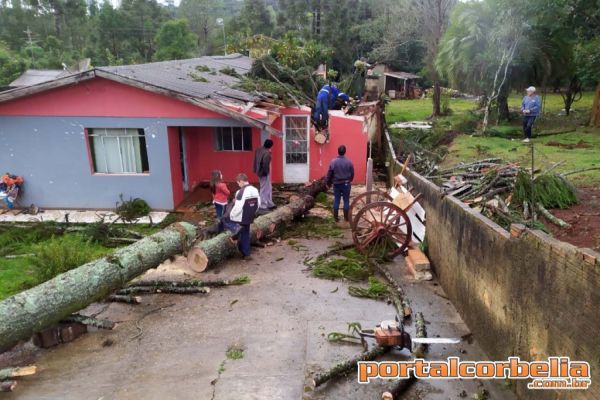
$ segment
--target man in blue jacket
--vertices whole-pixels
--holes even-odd
[[[336,86],[332,84],[331,86],[327,84],[322,87],[317,95],[315,111],[313,117],[316,124],[318,128],[323,129],[327,128],[328,122],[328,110],[335,107],[336,102],[339,92]]]
[[[523,115],[523,129],[525,138],[522,142],[528,143],[531,138],[532,128],[534,123],[540,112],[541,106],[541,102],[540,97],[536,95],[536,91],[535,87],[531,86],[526,89],[527,95],[523,98],[522,103],[521,111]]]
[[[349,201],[351,189],[351,183],[354,177],[354,169],[352,161],[345,157],[346,149],[345,145],[338,146],[338,157],[332,160],[330,164],[327,176],[327,183],[329,187],[333,185],[334,195],[333,214],[335,222],[339,221],[339,212],[340,198],[343,197],[344,205],[343,211],[344,215],[344,220],[348,222],[349,214]]]

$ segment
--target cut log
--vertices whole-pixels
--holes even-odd
[[[391,348],[387,348],[380,346],[374,346],[370,351],[359,354],[351,359],[336,365],[331,369],[325,373],[317,374],[314,379],[314,386],[315,388],[330,380],[347,374],[352,371],[356,371],[357,369],[358,362],[363,361],[371,361],[384,354]]]
[[[544,217],[554,224],[562,228],[571,228],[571,225],[563,220],[555,216],[548,211],[541,203],[537,203],[537,207]]]
[[[110,302],[118,302],[130,304],[140,304],[142,300],[143,299],[139,296],[122,295],[118,295],[114,294],[115,295],[110,295],[106,300]]]
[[[116,324],[112,321],[104,319],[98,319],[79,314],[74,314],[65,318],[60,322],[77,322],[86,325],[95,327],[101,329],[112,330]]]
[[[37,368],[34,364],[30,366],[1,369],[0,370],[0,381],[10,380],[9,379],[32,375],[37,372]]]
[[[273,233],[277,227],[290,222],[295,218],[302,216],[307,211],[314,206],[314,198],[318,193],[326,191],[327,187],[325,178],[321,178],[299,191],[298,195],[291,196],[288,204],[277,209],[267,214],[256,218],[250,228],[251,236],[251,240],[254,241],[261,237],[265,237]],[[230,240],[231,236],[231,232],[224,232],[210,239],[197,241],[188,254],[188,263],[191,269],[197,272],[201,272],[215,265],[236,254],[237,248],[235,244]]]
[[[122,287],[132,279],[149,269],[156,267],[172,256],[183,253],[190,245],[196,234],[196,229],[193,225],[185,223],[176,223],[165,229],[117,251],[109,256],[96,260],[57,276],[46,282],[8,298],[0,302],[0,352],[7,350],[21,340],[28,339],[32,334],[52,325],[92,303],[106,298],[109,294]]]
[[[129,287],[122,289],[117,292],[117,295],[146,294],[155,294],[159,293],[172,294],[207,294],[210,292],[210,288],[206,287],[163,287],[141,286],[137,287]]]
[[[17,386],[17,382],[15,381],[2,381],[4,382],[0,382],[0,392],[12,392],[15,388]]]

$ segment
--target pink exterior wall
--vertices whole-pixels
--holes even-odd
[[[258,182],[257,178],[252,172],[252,167],[255,149],[262,145],[260,141],[260,130],[252,128],[252,151],[216,151],[214,148],[214,129],[207,127],[185,127],[186,152],[188,175],[188,182],[191,191],[200,183],[210,181],[211,173],[213,169],[220,169],[226,182],[233,182],[238,173],[243,172],[247,174],[251,182]]]
[[[153,93],[102,78],[94,78],[80,83],[51,90],[0,104],[0,115],[11,116],[72,116],[121,117],[144,117],[159,118],[163,117],[178,118],[225,118],[221,115],[169,97]]]
[[[354,163],[355,175],[353,183],[362,184],[366,183],[366,168],[368,137],[367,133],[363,130],[364,124],[362,120],[334,116],[330,116],[329,126],[330,136],[329,142],[322,145],[318,144],[313,140],[314,134],[311,130],[310,157],[310,179],[314,180],[326,175],[327,173],[330,161],[338,156],[337,150],[340,145],[345,145],[347,149],[346,157],[350,159]]]
[[[178,127],[167,127],[168,136],[170,167],[171,179],[173,194],[173,202],[175,208],[184,200],[183,182],[183,178],[181,170],[180,157],[179,131]]]

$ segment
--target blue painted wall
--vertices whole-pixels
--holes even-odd
[[[122,193],[124,198],[139,197],[147,201],[154,210],[173,210],[173,199],[167,131],[167,126],[243,126],[239,122],[227,119],[163,119],[141,118],[73,117],[0,117],[0,173],[10,172],[24,177],[25,183],[19,203],[23,205],[35,204],[42,208],[112,209]],[[146,175],[95,175],[91,173],[84,128],[126,128],[141,128],[145,130],[150,173]]]

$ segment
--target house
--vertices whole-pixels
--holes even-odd
[[[0,170],[23,176],[25,181],[19,204],[28,205],[32,203],[44,208],[111,209],[121,196],[143,198],[155,210],[174,210],[203,183],[209,181],[212,170],[220,168],[226,181],[232,181],[239,172],[246,172],[254,183],[259,179],[251,172],[254,152],[266,138],[273,138],[272,179],[274,183],[297,183],[317,179],[326,174],[330,160],[335,157],[340,144],[347,144],[349,157],[356,163],[356,182],[365,182],[368,139],[363,116],[347,116],[341,111],[332,111],[330,119],[330,141],[322,145],[315,142],[308,107],[291,107],[274,104],[262,95],[245,92],[235,88],[240,76],[250,71],[252,59],[239,55],[231,55],[123,66],[100,67],[0,93]]]
[[[384,93],[392,99],[412,99],[419,98],[421,94],[421,89],[418,84],[418,80],[422,77],[411,73],[406,72],[394,71],[388,66],[384,64],[377,64],[371,71],[379,78],[377,84],[379,93]]]

